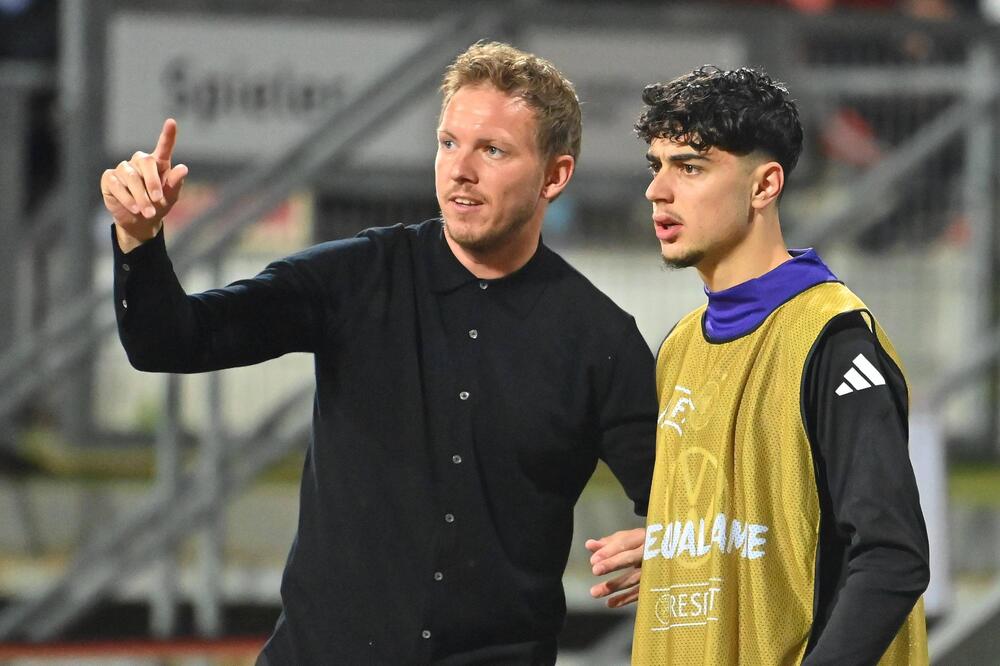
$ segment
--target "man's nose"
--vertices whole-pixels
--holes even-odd
[[[459,150],[454,153],[451,168],[451,178],[456,181],[463,182],[476,182],[477,178],[473,162],[473,154],[469,151]]]

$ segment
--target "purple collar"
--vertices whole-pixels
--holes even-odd
[[[838,280],[812,248],[803,250],[788,250],[792,258],[763,275],[722,291],[712,292],[704,288],[709,300],[703,321],[703,328],[706,339],[714,343],[728,342],[752,332],[776,309],[796,295],[817,284]]]

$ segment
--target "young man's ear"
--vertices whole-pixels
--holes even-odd
[[[779,163],[772,161],[768,161],[757,166],[753,174],[753,187],[750,205],[759,211],[778,199],[784,187],[784,174],[783,169]]]
[[[575,167],[575,159],[570,155],[566,154],[553,157],[549,162],[541,192],[541,196],[549,201],[554,200],[564,189],[572,177]]]

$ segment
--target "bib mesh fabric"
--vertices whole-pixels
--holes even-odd
[[[657,435],[657,451],[633,647],[633,664],[702,664],[725,665],[797,664],[802,660],[811,628],[820,514],[812,457],[800,408],[803,371],[811,348],[830,318],[846,311],[863,311],[883,346],[899,366],[897,354],[861,301],[842,284],[831,282],[811,287],[780,307],[751,334],[717,345],[704,340],[701,324],[704,306],[684,317],[662,345],[656,366],[660,406]],[[927,664],[926,637],[922,602],[916,605],[880,664]]]

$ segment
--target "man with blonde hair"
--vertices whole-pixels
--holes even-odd
[[[297,535],[280,586],[284,609],[258,664],[553,664],[566,606],[561,581],[570,546],[574,505],[600,457],[613,469],[640,514],[645,512],[652,472],[655,399],[652,356],[633,320],[539,240],[545,210],[571,180],[580,146],[581,111],[573,87],[550,63],[506,45],[480,42],[459,56],[445,73],[434,174],[441,217],[418,225],[368,229],[354,238],[318,245],[272,264],[254,278],[201,294],[185,295],[164,250],[162,220],[177,199],[188,168],[171,163],[177,124],[168,119],[153,154],[138,153],[102,175],[101,188],[114,221],[115,299],[121,340],[135,368],[163,372],[198,372],[254,363],[297,350],[314,353],[317,383],[312,440],[305,459]]]

